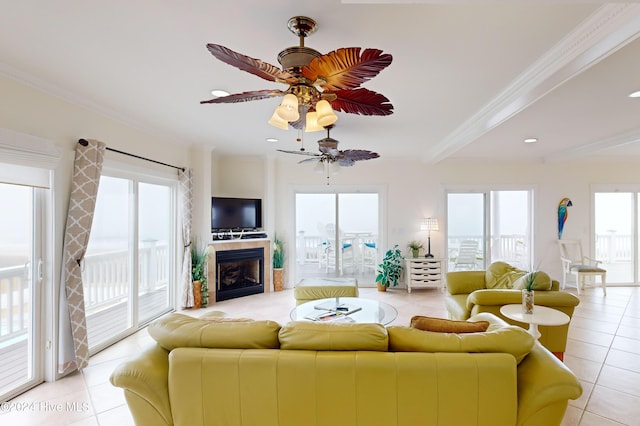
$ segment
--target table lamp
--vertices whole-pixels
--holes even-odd
[[[430,235],[431,231],[438,231],[439,229],[438,224],[438,220],[435,218],[423,218],[419,229],[428,231],[428,247],[427,254],[425,254],[425,258],[431,258],[435,257],[431,254],[430,239]]]

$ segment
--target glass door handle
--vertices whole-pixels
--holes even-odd
[[[38,259],[37,274],[37,280],[38,282],[42,282],[43,278],[43,263],[42,259]]]

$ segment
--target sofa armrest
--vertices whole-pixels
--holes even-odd
[[[518,384],[518,425],[539,425],[560,424],[564,415],[569,399],[575,400],[582,395],[582,388],[574,373],[537,342],[530,353],[519,365],[517,370]]]
[[[168,358],[169,352],[158,345],[154,344],[135,357],[117,366],[110,376],[111,385],[124,388],[126,399],[136,425],[165,425],[169,426],[173,424],[168,391],[168,373],[169,365]]]
[[[493,305],[517,304],[522,303],[522,299],[521,290],[505,289],[485,289],[478,290],[470,294],[467,299],[467,307],[470,311],[474,305],[482,305],[486,306]],[[554,291],[536,291],[534,296],[535,304],[550,307],[576,307],[580,302],[578,297],[570,293],[562,291]]]
[[[446,273],[446,284],[448,293],[452,295],[461,294],[468,294],[481,289],[485,289],[485,271],[454,271]]]

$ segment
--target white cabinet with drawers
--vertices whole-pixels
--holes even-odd
[[[435,258],[429,258],[421,257],[419,258],[405,258],[405,276],[408,293],[411,293],[412,288],[444,288],[443,275],[443,259]]]

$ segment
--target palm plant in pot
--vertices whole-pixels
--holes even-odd
[[[411,250],[413,258],[417,258],[419,255],[419,251],[422,247],[423,249],[423,244],[417,240],[413,240],[408,243],[408,248]]]
[[[194,308],[206,307],[208,303],[208,290],[206,270],[206,264],[208,256],[208,247],[200,251],[192,242],[191,247],[192,266],[191,273],[193,286],[194,300]]]
[[[534,293],[537,270],[529,273],[524,276],[524,286],[522,290],[522,301],[523,313],[528,314],[532,314],[534,307]]]
[[[283,271],[285,255],[284,251],[283,242],[275,235],[273,243],[273,279],[274,291],[278,291],[282,290],[283,286]]]
[[[376,283],[377,281],[379,291],[386,291],[387,287],[392,286],[397,286],[400,278],[403,265],[403,260],[404,258],[397,244],[391,249],[387,250],[382,260],[382,263],[379,264],[377,270]]]

